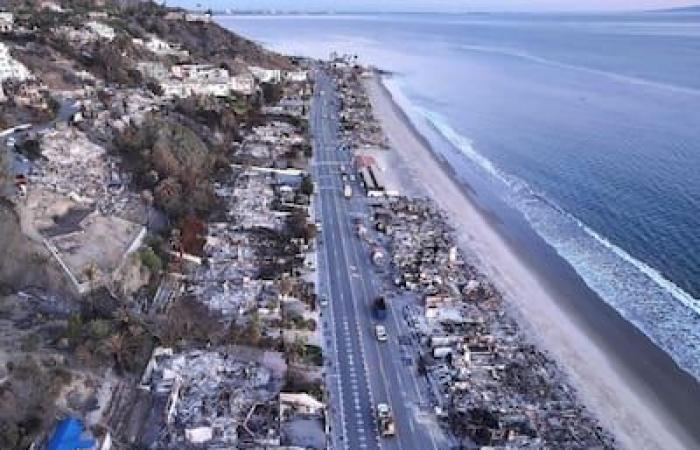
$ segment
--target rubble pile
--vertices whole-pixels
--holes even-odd
[[[564,376],[551,359],[524,340],[518,326],[506,313],[501,297],[493,286],[460,257],[450,228],[440,210],[429,200],[400,198],[375,209],[375,227],[386,235],[395,274],[395,286],[423,298],[422,305],[406,305],[403,311],[404,318],[412,330],[413,342],[419,347],[419,370],[424,370],[434,398],[453,433],[466,444],[480,446],[501,446],[535,448],[612,448],[614,443],[612,439],[580,404]]]
[[[297,259],[300,248],[291,242],[286,242],[283,235],[288,214],[273,209],[273,204],[279,201],[280,191],[274,189],[276,178],[275,174],[258,171],[233,169],[232,176],[226,181],[218,183],[216,191],[217,195],[224,199],[226,222],[209,222],[204,250],[206,264],[200,266],[188,281],[187,292],[197,297],[211,309],[222,313],[225,318],[234,319],[255,311],[264,316],[275,315],[279,312],[278,294],[274,288],[273,275],[279,272],[289,272]]]
[[[388,143],[379,123],[373,115],[369,99],[362,86],[362,78],[370,75],[365,68],[355,64],[349,57],[336,57],[329,64],[339,90],[341,101],[341,116],[342,134],[345,141],[361,148],[366,147],[388,147]]]
[[[290,159],[299,158],[303,159],[305,155],[297,155],[298,151],[308,146],[308,140],[303,131],[299,126],[283,120],[268,120],[263,124],[252,127],[251,132],[244,135],[241,143],[234,146],[233,160],[237,163],[267,168],[287,169],[290,165]],[[308,108],[308,102],[303,101],[304,108]]]
[[[218,191],[227,198],[227,215],[232,223],[236,224],[240,229],[253,229],[259,227],[276,230],[282,230],[285,217],[272,209],[272,203],[274,199],[273,175],[261,172],[245,171],[236,176],[232,186],[228,189],[223,188]]]
[[[375,227],[383,231],[391,237],[390,246],[391,259],[398,272],[394,281],[397,286],[401,286],[411,291],[419,291],[427,295],[452,297],[460,294],[455,287],[466,283],[468,274],[455,246],[452,231],[432,201],[422,199],[410,200],[402,197],[387,204],[387,208],[375,210]]]
[[[42,155],[46,158],[36,164],[29,178],[30,182],[72,200],[77,203],[89,206],[93,205],[102,215],[123,214],[130,209],[135,214],[139,214],[138,209],[142,209],[138,194],[125,188],[130,182],[130,176],[120,171],[117,158],[106,153],[104,148],[90,141],[84,133],[72,127],[45,132],[41,140]]]
[[[155,405],[167,405],[160,413],[168,429],[168,433],[161,433],[153,442],[145,443],[150,448],[180,448],[189,444],[206,444],[208,448],[241,448],[240,443],[252,441],[257,435],[248,425],[255,411],[256,429],[265,429],[263,439],[279,439],[279,428],[276,411],[280,380],[275,380],[270,369],[254,362],[243,361],[224,349],[214,351],[192,350],[177,354],[167,348],[156,352],[142,381],[143,388],[152,391],[155,397],[166,401],[153,400]],[[260,405],[271,405],[266,415],[261,414]]]

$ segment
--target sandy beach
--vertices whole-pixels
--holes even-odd
[[[508,303],[513,306],[513,313],[530,339],[551,354],[568,374],[582,401],[616,437],[622,447],[633,449],[675,449],[698,448],[700,444],[696,413],[700,391],[697,382],[679,368],[644,336],[589,290],[573,272],[554,263],[555,269],[539,267],[508,239],[471,197],[467,188],[453,177],[396,104],[377,76],[365,81],[376,117],[380,120],[393,148],[376,156],[379,164],[385,171],[388,184],[395,183],[404,194],[430,196],[447,212],[455,227],[458,239],[465,253],[475,257],[481,269],[499,287]],[[541,251],[543,260],[554,261],[546,249]]]

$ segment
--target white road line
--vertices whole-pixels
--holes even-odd
[[[380,372],[385,384],[385,391],[387,391],[387,399],[391,398],[386,388],[388,383],[384,369],[383,358],[378,357]],[[437,450],[437,446],[433,434],[433,430],[428,427],[428,432],[433,448]],[[368,289],[367,286],[367,280],[361,276],[362,280],[361,284],[368,299],[370,298],[367,294]],[[359,264],[361,260],[355,245],[352,245],[352,251]],[[415,430],[412,416],[408,414],[409,418],[409,426],[413,434],[415,434]],[[415,378],[411,374],[410,378],[412,379],[415,388],[420,398],[420,391],[418,388]],[[402,391],[404,391],[401,375],[397,373],[397,378]],[[375,346],[378,355],[381,355],[381,351],[376,341]],[[397,331],[400,331],[401,329],[396,322],[395,314],[391,314],[397,326]],[[349,215],[344,204],[340,206],[344,210],[345,216]],[[401,448],[401,443],[398,441],[399,448]],[[342,238],[345,233],[340,232]],[[349,226],[346,222],[345,227]],[[345,253],[347,259],[347,250]],[[338,212],[336,208],[336,213]]]
[[[342,400],[342,392],[341,377],[339,373],[336,382],[337,387],[336,393],[338,398],[334,400],[339,407],[341,432],[344,439],[348,436],[345,416],[344,403]],[[334,319],[334,306],[330,305],[329,311],[332,337],[333,339],[333,348],[332,350],[335,363],[335,367],[339,370],[340,366],[337,349],[337,337],[335,332]],[[325,287],[330,293],[332,289],[332,285],[328,268],[328,247],[324,245],[322,249],[326,250],[321,252],[319,246],[317,249],[321,253],[326,267],[325,274],[326,283]],[[323,196],[320,192],[317,197],[319,203],[318,214],[323,218],[324,207],[328,208],[323,200]],[[316,143],[317,148],[322,148],[321,142],[317,140]],[[346,440],[343,445],[347,450],[349,446]],[[314,107],[318,118],[319,109]],[[333,403],[334,398],[331,398],[331,406]],[[319,169],[318,175],[322,174]],[[335,435],[337,438],[337,431]]]

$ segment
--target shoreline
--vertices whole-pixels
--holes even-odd
[[[694,416],[700,396],[700,386],[695,379],[677,366],[674,361],[586,286],[574,271],[531,231],[517,236],[510,235],[497,216],[480,205],[472,188],[457,177],[454,168],[432,149],[430,142],[418,131],[376,73],[365,84],[375,114],[391,143],[389,172],[398,173],[401,191],[419,191],[431,197],[451,218],[461,247],[467,254],[476,256],[478,266],[500,289],[526,335],[541,348],[547,350],[559,364],[579,393],[578,397],[599,420],[602,426],[612,432],[621,446],[631,448],[691,448],[700,445],[700,432],[694,424]]]

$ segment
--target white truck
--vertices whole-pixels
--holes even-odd
[[[349,183],[345,183],[344,186],[343,190],[343,194],[346,199],[348,199],[352,197],[352,188]]]
[[[390,406],[386,403],[379,403],[376,408],[376,412],[380,435],[383,437],[390,437],[396,435],[395,425],[393,415]]]
[[[387,331],[384,325],[375,325],[375,335],[378,341],[380,342],[384,342],[388,341],[388,336]]]

